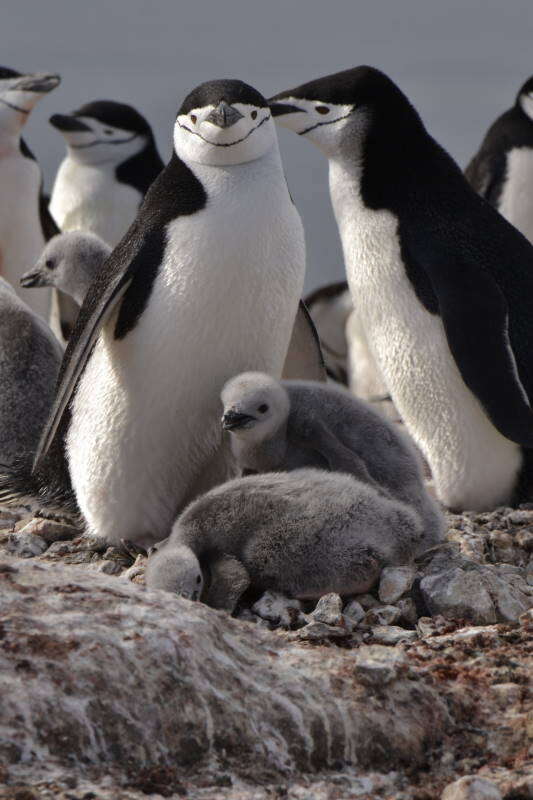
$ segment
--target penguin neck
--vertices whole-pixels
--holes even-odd
[[[286,436],[287,426],[286,422],[268,438],[256,443],[245,443],[235,437],[232,447],[234,453],[243,469],[250,469],[259,472],[272,471],[280,468],[286,456],[287,444],[287,438]]]
[[[239,186],[244,182],[256,181],[264,187],[268,186],[271,188],[273,183],[281,182],[286,185],[278,147],[274,146],[260,157],[254,160],[232,165],[210,165],[197,162],[187,162],[188,167],[202,184],[211,200],[220,199],[227,201],[233,191],[238,191]]]
[[[0,132],[0,157],[20,153],[21,149],[21,145],[22,125],[9,125],[9,126],[2,124]]]

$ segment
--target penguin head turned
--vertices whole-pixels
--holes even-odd
[[[531,121],[533,122],[533,75],[524,83],[519,92],[517,98],[516,103]]]
[[[203,83],[191,92],[185,99],[178,112],[174,129],[174,148],[177,156],[186,162],[193,162],[215,166],[227,166],[250,162],[261,157],[277,146],[277,135],[267,101],[257,90],[240,80],[224,79]]]
[[[158,589],[169,592],[193,601],[200,600],[204,587],[204,580],[202,570],[197,557],[190,547],[174,543],[170,541],[164,544],[156,545],[151,552],[146,566],[146,584],[149,589]],[[175,528],[179,528],[179,519],[175,524]]]
[[[222,427],[243,444],[257,445],[271,438],[285,429],[290,408],[289,396],[284,387],[276,380],[267,374],[256,372],[248,372],[236,376],[228,381],[224,386],[221,393],[223,408]]]
[[[70,157],[77,161],[93,165],[108,164],[113,167],[141,152],[147,145],[153,142],[153,133],[147,120],[131,106],[110,100],[98,100],[86,104],[69,114],[55,114],[50,117],[50,124],[64,136]]]
[[[404,134],[408,139],[414,127],[422,125],[418,115],[405,96],[392,80],[375,68],[367,66],[359,66],[302,85],[276,94],[269,101],[272,113],[278,124],[308,138],[329,158],[334,157],[346,146],[352,150],[361,146],[372,131],[390,132],[390,138]]]
[[[0,66],[0,128],[9,130],[14,132],[23,126],[35,105],[49,92],[58,86],[61,78],[56,74],[48,73],[20,73],[10,68]]]

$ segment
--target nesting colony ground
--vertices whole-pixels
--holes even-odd
[[[268,594],[233,620],[221,612],[143,587],[144,557],[132,558],[114,548],[108,548],[62,523],[0,511],[0,575],[2,598],[0,624],[0,798],[67,800],[157,797],[251,800],[274,798],[429,800],[523,800],[533,797],[531,676],[533,656],[533,506],[481,514],[448,515],[448,541],[423,556],[414,566],[385,570],[373,593],[349,599],[327,594],[314,609]]]

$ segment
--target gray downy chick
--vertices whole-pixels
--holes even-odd
[[[62,354],[61,348],[48,325],[19,298],[10,284],[0,278],[0,465],[10,465],[22,461],[31,462],[52,403]]]
[[[410,562],[419,550],[423,535],[420,516],[408,505],[383,496],[372,487],[348,475],[313,469],[303,469],[288,473],[269,473],[238,478],[213,489],[189,505],[175,523],[170,538],[151,555],[146,569],[146,584],[149,589],[162,589],[230,611],[234,609],[240,593],[248,587],[261,592],[271,590],[296,598],[317,598],[329,592],[347,595],[368,591],[376,582],[383,566]]]
[[[316,467],[350,474],[392,498],[412,505],[421,516],[424,523],[424,547],[430,547],[443,538],[444,521],[438,506],[425,488],[421,461],[414,447],[404,434],[369,404],[339,387],[307,381],[277,381],[267,374],[250,372],[236,376],[225,384],[221,396],[224,412],[221,424],[231,435],[231,446],[241,472],[288,471],[303,467]]]
[[[34,268],[24,274],[21,279],[21,284],[24,288],[51,286],[61,290],[70,296],[81,306],[90,285],[111,252],[111,247],[99,237],[93,233],[81,231],[71,231],[58,234],[49,240]]]

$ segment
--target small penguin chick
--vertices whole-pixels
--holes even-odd
[[[23,275],[20,282],[24,288],[52,286],[68,294],[81,306],[89,287],[113,249],[98,236],[92,233],[83,231],[70,231],[58,234],[49,240],[34,268]]]
[[[381,493],[411,505],[420,513],[425,524],[425,538],[427,547],[442,539],[444,526],[441,512],[425,488],[420,460],[412,444],[400,431],[369,404],[339,387],[307,381],[277,381],[268,375],[260,373],[243,373],[228,381],[223,388],[221,395],[224,412],[221,425],[231,434],[231,447],[239,468],[244,472],[289,471],[304,467],[314,467],[348,473],[373,487]]]
[[[382,496],[371,487],[348,475],[313,469],[304,469],[286,473],[268,473],[236,479],[217,487],[190,504],[175,523],[167,543],[149,558],[146,575],[148,589],[161,589],[193,598],[200,598],[202,569],[208,570],[211,582],[205,601],[212,606],[209,597],[216,598],[216,607],[233,611],[238,599],[238,593],[248,587],[258,591],[272,590],[296,598],[317,598],[329,592],[350,594],[368,591],[376,582],[383,566],[408,563],[418,553],[422,539],[422,522],[419,515],[406,504]],[[219,569],[221,559],[225,559],[225,569]]]

